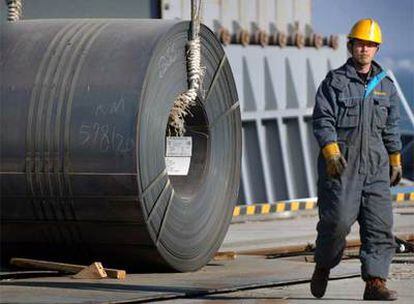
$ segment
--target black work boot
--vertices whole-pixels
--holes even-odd
[[[311,292],[314,297],[319,298],[323,297],[325,293],[329,277],[330,271],[330,269],[321,267],[318,267],[316,264],[315,268],[311,281]]]
[[[383,279],[379,278],[371,278],[366,281],[366,285],[363,297],[364,300],[379,300],[392,301],[397,300],[398,297],[396,291],[390,290],[386,287],[385,282],[387,282]]]

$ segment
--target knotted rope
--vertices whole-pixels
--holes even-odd
[[[22,5],[21,0],[6,0],[8,11],[8,13],[7,20],[11,22],[17,21],[21,19],[22,11]]]
[[[169,126],[177,136],[182,136],[185,132],[185,126],[184,122],[187,115],[191,115],[190,108],[196,104],[198,93],[202,88],[202,81],[204,73],[204,69],[201,65],[201,44],[199,35],[200,29],[202,5],[202,0],[192,0],[191,7],[191,35],[186,47],[187,71],[187,75],[189,86],[188,90],[180,94],[175,101],[169,117]]]

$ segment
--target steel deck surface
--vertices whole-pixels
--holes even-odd
[[[309,280],[314,265],[305,261],[304,256],[274,259],[266,259],[261,256],[247,256],[239,255],[235,260],[223,261],[212,261],[200,270],[192,273],[146,273],[134,274],[128,273],[125,280],[104,279],[98,280],[79,280],[73,279],[68,276],[54,276],[20,279],[6,280],[0,281],[0,302],[5,303],[122,303],[159,300],[164,299],[182,299],[186,297],[198,297],[214,293],[261,287],[278,286],[291,282],[297,283]],[[220,251],[231,250],[237,251],[261,249],[294,244],[301,244],[314,241],[316,235],[315,228],[317,221],[317,217],[300,217],[292,219],[272,221],[250,222],[235,224],[231,225]],[[394,233],[414,233],[414,207],[394,209]],[[360,270],[359,260],[345,260],[332,271],[333,276],[341,276],[358,275]],[[358,226],[354,225],[350,238],[358,236]],[[5,275],[5,270],[0,274]]]
[[[268,259],[256,256],[240,256],[231,261],[212,262],[200,270],[192,273],[129,274],[125,280],[102,279],[98,280],[76,280],[68,276],[62,277],[52,277],[2,281],[0,285],[1,302],[6,303],[116,303],[142,301],[190,296],[199,296],[212,293],[257,287],[274,286],[289,282],[300,282],[309,279],[314,265],[305,261],[303,257],[299,258]],[[350,276],[359,274],[359,266],[358,261],[345,261],[333,271],[332,276]]]
[[[213,302],[218,303],[269,304],[283,303],[286,304],[318,304],[331,303],[340,304],[361,303],[365,285],[360,277],[329,281],[325,296],[321,299],[317,299],[312,296],[310,292],[309,283],[295,284],[287,286],[283,286],[242,290],[234,292],[208,295],[201,297],[196,297],[163,301],[162,303],[169,304],[202,304],[206,303],[210,304]],[[403,259],[410,262],[403,264],[392,264],[390,276],[387,282],[388,287],[398,292],[398,300],[391,303],[395,304],[412,304],[414,296],[414,264],[410,263],[414,260],[414,255],[410,258],[404,257]],[[369,303],[384,303],[383,301],[371,302]]]

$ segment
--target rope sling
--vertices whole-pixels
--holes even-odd
[[[7,8],[8,9],[7,20],[10,22],[14,22],[20,20],[22,15],[22,5],[21,0],[6,0]]]
[[[186,130],[185,127],[185,118],[187,115],[191,115],[190,108],[195,105],[196,105],[198,93],[202,88],[202,81],[204,73],[204,69],[201,65],[201,44],[199,35],[200,29],[202,6],[202,0],[191,0],[191,13],[190,34],[190,38],[186,46],[187,71],[187,75],[189,87],[187,91],[182,93],[176,98],[169,117],[169,132],[171,136],[171,128],[176,136],[183,136]]]

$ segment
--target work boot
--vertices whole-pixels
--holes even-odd
[[[390,290],[385,286],[385,280],[380,278],[371,278],[366,281],[366,285],[363,297],[364,300],[380,300],[393,301],[398,299],[396,291]]]
[[[330,271],[330,269],[316,266],[311,280],[311,292],[314,297],[319,298],[323,297],[325,293],[329,277]]]

